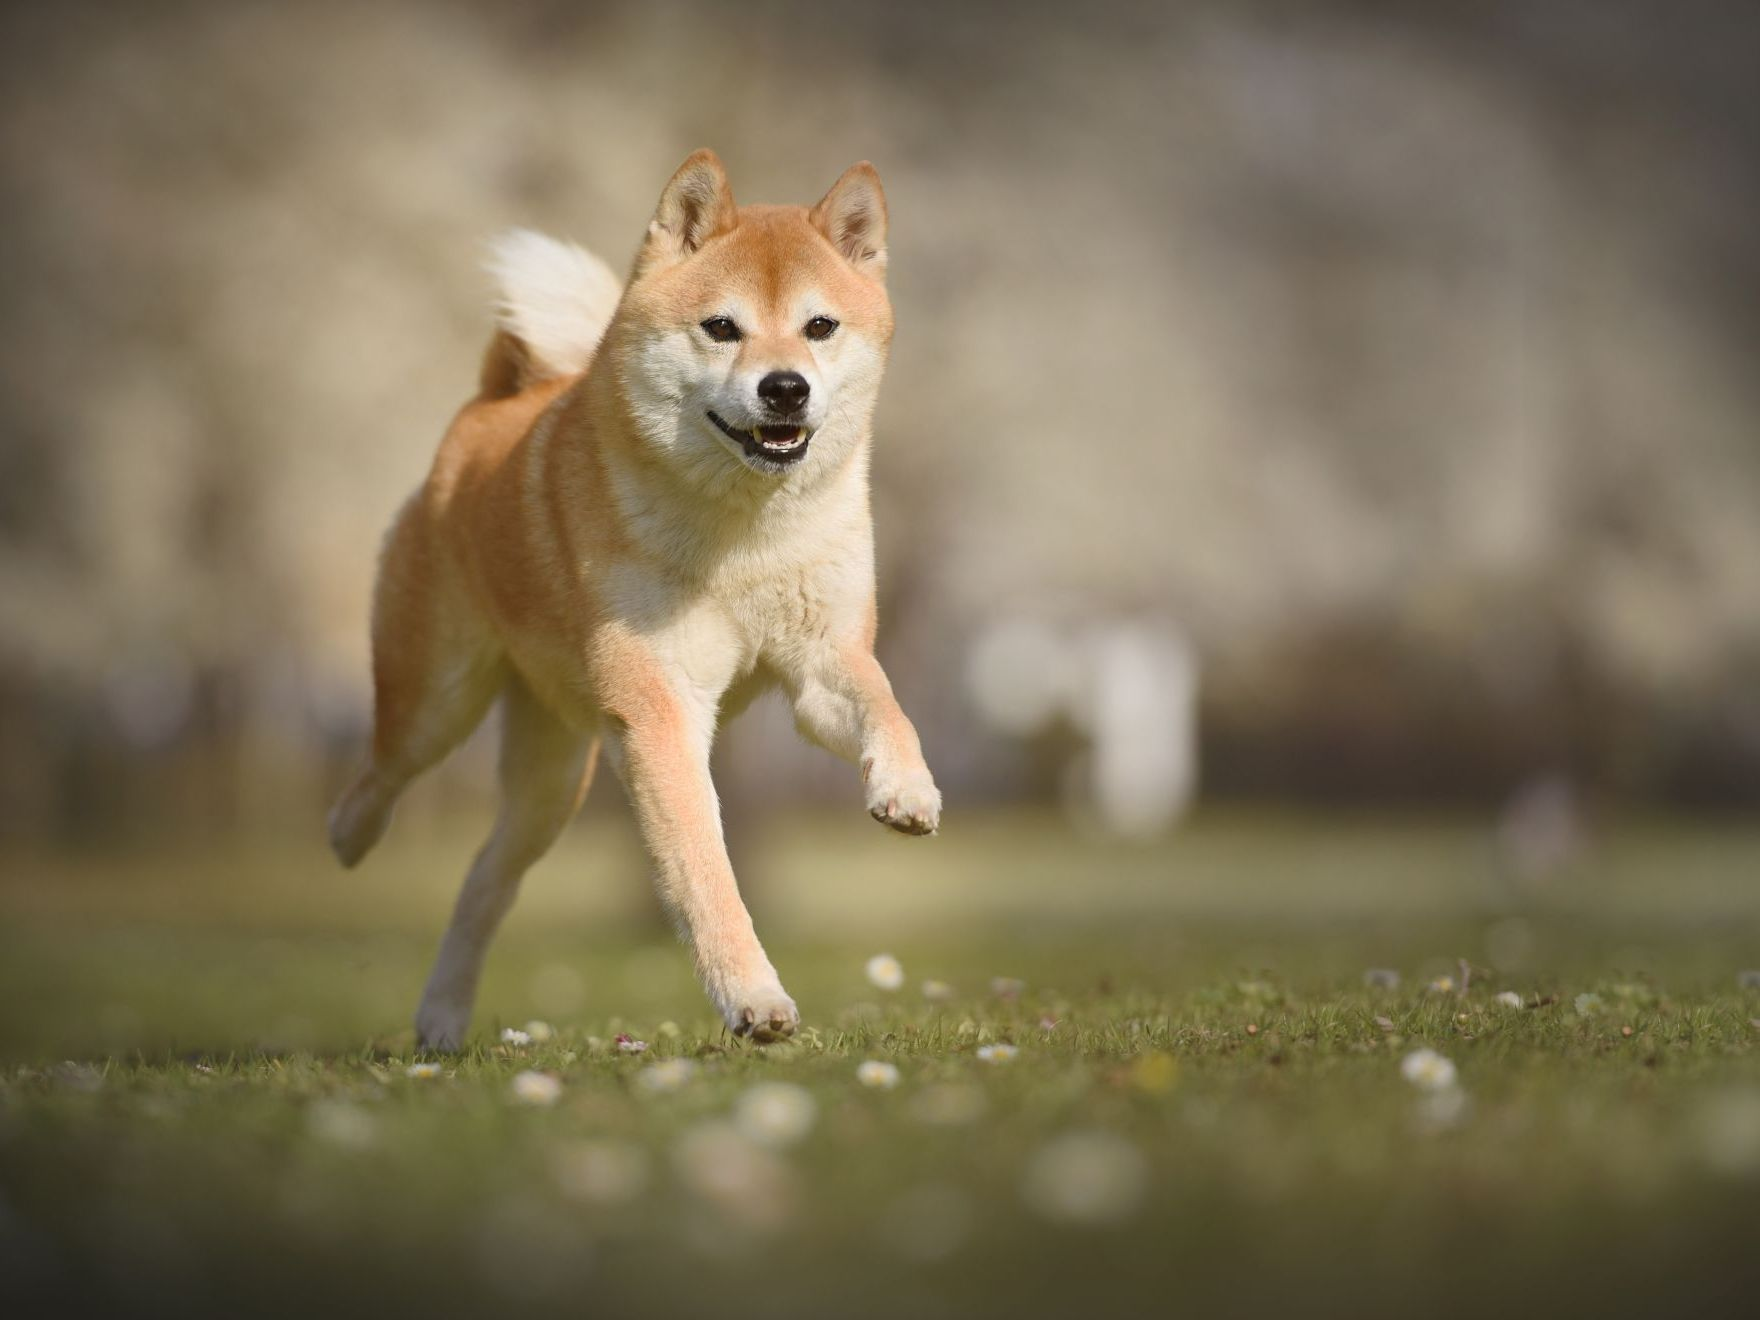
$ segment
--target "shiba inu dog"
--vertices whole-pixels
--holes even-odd
[[[626,288],[588,252],[528,232],[509,234],[495,251],[503,301],[475,396],[454,419],[425,482],[397,516],[382,553],[372,615],[374,722],[370,761],[330,814],[330,842],[344,865],[355,865],[382,835],[401,791],[458,744],[498,698],[504,707],[498,822],[468,873],[415,1019],[423,1046],[451,1050],[464,1040],[487,947],[525,874],[580,807],[602,747],[634,803],[664,904],[691,946],[701,983],[731,1031],[764,1042],[793,1034],[800,1017],[754,931],[729,865],[708,760],[715,729],[770,686],[784,690],[803,735],[860,767],[869,812],[886,827],[917,836],[936,832],[942,802],[913,730],[875,657],[875,565],[868,491],[872,415],[893,329],[885,275],[887,210],[878,174],[865,161],[848,169],[815,206],[736,206],[722,162],[706,149],[689,156],[664,189]]]

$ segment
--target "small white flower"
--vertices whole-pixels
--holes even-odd
[[[780,1148],[798,1144],[811,1130],[817,1118],[817,1105],[812,1095],[801,1086],[783,1082],[766,1082],[752,1086],[736,1100],[733,1116],[735,1127],[749,1140],[765,1147]]]
[[[636,1039],[625,1033],[618,1033],[614,1038],[614,1042],[618,1051],[625,1053],[636,1054],[643,1053],[649,1048],[647,1042]]]
[[[902,986],[904,979],[904,971],[899,961],[891,955],[885,953],[876,955],[868,960],[865,967],[867,979],[878,988],[889,991],[895,991]]]
[[[658,1061],[645,1067],[637,1074],[636,1083],[645,1091],[655,1094],[668,1094],[678,1091],[692,1079],[698,1070],[698,1065],[690,1059],[675,1058]]]
[[[541,1020],[532,1020],[525,1024],[524,1031],[529,1041],[541,1043],[550,1041],[554,1035],[554,1030],[550,1024]]]
[[[1012,1044],[1004,1043],[994,1043],[980,1046],[976,1052],[978,1059],[993,1064],[1004,1064],[1013,1062],[1019,1053],[1018,1048]]]
[[[983,1116],[987,1107],[986,1095],[979,1086],[965,1084],[942,1083],[929,1086],[916,1094],[911,1101],[910,1112],[916,1120],[928,1125],[942,1127],[957,1127],[972,1124]]]
[[[647,1155],[638,1147],[605,1141],[583,1141],[559,1150],[553,1162],[553,1175],[562,1192],[573,1199],[594,1205],[618,1205],[634,1200],[647,1186],[649,1175]]]
[[[1432,993],[1447,994],[1453,993],[1456,989],[1454,978],[1444,975],[1431,979],[1427,989]]]
[[[1094,1225],[1116,1223],[1139,1208],[1149,1185],[1147,1162],[1135,1146],[1116,1136],[1101,1132],[1073,1132],[1052,1139],[1029,1159],[1020,1189],[1029,1206],[1047,1218],[1069,1223]]]
[[[1005,999],[1018,999],[1025,990],[1025,982],[1019,978],[1007,977],[994,977],[991,982],[991,992],[997,997]]]
[[[528,1070],[519,1073],[510,1082],[510,1093],[515,1100],[524,1104],[543,1107],[554,1105],[560,1098],[563,1090],[560,1080],[546,1073]]]
[[[1417,1106],[1417,1122],[1420,1127],[1429,1131],[1442,1131],[1458,1127],[1467,1116],[1470,1109],[1470,1102],[1465,1092],[1457,1087],[1450,1087],[1429,1092],[1422,1097]]]
[[[441,1065],[431,1062],[419,1062],[409,1065],[406,1069],[406,1076],[416,1079],[430,1079],[440,1076],[442,1072]]]
[[[1575,1010],[1579,1016],[1588,1017],[1596,1015],[1601,1011],[1603,1004],[1601,997],[1597,994],[1591,993],[1581,993],[1576,996],[1573,1002]]]
[[[1397,970],[1384,968],[1371,968],[1364,971],[1364,984],[1372,988],[1391,989],[1397,989],[1401,980],[1400,974]]]
[[[898,1068],[891,1063],[877,1060],[867,1060],[860,1064],[855,1072],[860,1085],[871,1088],[891,1090],[899,1084],[900,1076]]]
[[[1407,1081],[1422,1090],[1430,1092],[1442,1091],[1454,1086],[1457,1075],[1455,1065],[1448,1059],[1432,1049],[1421,1048],[1406,1055],[1401,1064],[1401,1072]]]
[[[1496,994],[1495,1001],[1498,1005],[1505,1008],[1518,1010],[1524,1007],[1524,1001],[1519,993],[1507,990]]]
[[[373,1146],[377,1140],[378,1130],[374,1117],[355,1104],[338,1100],[325,1100],[313,1106],[308,1116],[308,1126],[313,1135],[331,1144],[348,1149],[360,1150]]]
[[[1700,1098],[1693,1130],[1698,1140],[1701,1156],[1714,1172],[1731,1176],[1749,1176],[1760,1172],[1760,1087],[1733,1085]]]
[[[781,1228],[792,1215],[798,1196],[792,1171],[781,1158],[750,1140],[732,1122],[712,1121],[697,1125],[683,1133],[670,1151],[673,1168],[681,1182],[701,1199],[717,1208],[730,1221],[747,1231],[772,1232]]]
[[[500,1035],[501,1041],[505,1044],[516,1047],[525,1047],[532,1043],[532,1036],[525,1031],[515,1028],[504,1028]]]
[[[99,1091],[103,1084],[103,1073],[91,1065],[68,1060],[49,1069],[49,1075],[60,1085],[73,1090],[88,1093]]]
[[[900,1255],[913,1262],[932,1262],[944,1260],[958,1251],[970,1235],[976,1214],[970,1198],[953,1185],[932,1183],[921,1185],[904,1192],[883,1209],[879,1229],[881,1239]]]
[[[922,983],[921,990],[923,997],[927,1000],[933,1002],[945,1002],[951,1000],[953,996],[953,987],[945,981],[936,979],[929,979]]]

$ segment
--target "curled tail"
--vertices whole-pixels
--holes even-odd
[[[488,267],[498,286],[496,309],[498,330],[485,355],[479,384],[484,398],[505,397],[539,381],[575,374],[584,370],[611,319],[621,295],[621,281],[603,261],[580,247],[529,230],[513,229],[493,240]]]

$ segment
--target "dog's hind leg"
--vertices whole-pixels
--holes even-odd
[[[460,1047],[467,1031],[482,965],[491,939],[512,904],[522,875],[547,851],[578,809],[590,784],[598,747],[597,738],[570,730],[538,702],[520,678],[509,680],[504,701],[504,727],[500,761],[501,806],[494,830],[470,868],[414,1021],[419,1042],[425,1048],[451,1050]]]
[[[335,805],[328,822],[331,847],[345,866],[354,866],[382,836],[397,800],[411,781],[444,757],[476,728],[506,680],[506,663],[488,627],[442,570],[418,499],[404,508],[387,539],[375,592],[373,625],[374,728],[370,762]]]

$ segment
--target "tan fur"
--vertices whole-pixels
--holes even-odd
[[[934,833],[941,803],[912,728],[874,656],[873,540],[867,489],[871,415],[893,323],[883,281],[886,211],[877,175],[864,163],[849,170],[815,208],[736,205],[719,160],[698,151],[668,183],[616,315],[581,374],[551,379],[505,322],[485,356],[478,395],[454,420],[425,483],[394,523],[381,563],[373,620],[375,725],[371,762],[332,813],[332,844],[350,866],[381,836],[400,791],[466,736],[498,696],[506,705],[501,817],[470,873],[416,1020],[423,1044],[452,1049],[464,1038],[483,955],[524,871],[547,849],[580,802],[601,744],[626,785],[654,863],[660,896],[690,942],[705,989],[731,1029],[764,1040],[793,1033],[799,1016],[757,939],[728,862],[707,758],[718,720],[768,685],[785,690],[803,734],[861,767],[871,814],[902,833]],[[716,432],[706,413],[761,419],[751,383],[777,370],[797,370],[814,383],[806,456],[785,470],[766,465]],[[740,342],[710,344],[698,323],[713,315],[737,316]],[[802,325],[821,314],[841,323],[827,341],[809,341]]]

